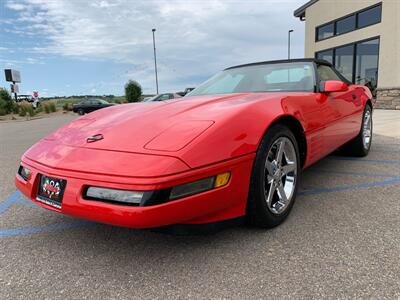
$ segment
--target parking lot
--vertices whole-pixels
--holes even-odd
[[[351,158],[332,155],[306,170],[303,175],[300,194],[290,216],[284,224],[272,230],[262,230],[243,226],[230,228],[214,234],[195,236],[175,236],[150,231],[134,230],[81,221],[40,208],[21,196],[14,186],[14,176],[22,153],[44,135],[76,117],[70,114],[22,122],[1,122],[0,127],[0,299],[35,298],[61,299],[148,298],[288,298],[400,298],[400,111],[387,111],[377,110],[374,114],[375,133],[370,154],[365,158]]]

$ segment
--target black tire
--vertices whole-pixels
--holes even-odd
[[[288,216],[294,204],[301,174],[299,150],[297,140],[289,128],[280,124],[276,124],[271,127],[264,136],[259,146],[254,163],[250,181],[249,194],[247,205],[247,219],[250,224],[258,227],[267,228],[272,228],[282,223]],[[268,207],[265,197],[264,183],[265,177],[264,173],[266,172],[265,167],[267,157],[271,148],[277,140],[282,137],[286,137],[291,141],[294,147],[297,165],[296,168],[297,174],[294,186],[294,191],[287,207],[282,213],[278,214],[272,213]]]
[[[84,115],[85,113],[86,112],[82,109],[79,109],[78,112],[79,115]]]
[[[364,157],[368,155],[372,142],[373,123],[372,120],[372,111],[371,106],[367,104],[363,112],[361,126],[359,134],[352,140],[347,143],[340,148],[340,153],[347,156],[362,157]],[[364,138],[364,121],[365,117],[368,111],[371,119],[371,129],[370,140],[367,146],[366,147],[363,140]]]

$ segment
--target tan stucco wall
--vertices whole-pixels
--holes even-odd
[[[378,88],[400,87],[400,0],[320,0],[306,9],[305,44],[305,57],[314,57],[315,52],[366,39],[376,36],[380,36],[379,71]],[[380,2],[383,2],[382,13],[382,22],[378,24],[374,25],[322,41],[315,42],[315,28],[320,25],[336,19]]]

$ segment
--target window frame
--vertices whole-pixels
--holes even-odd
[[[376,25],[382,22],[382,16],[383,2],[378,2],[380,3],[377,3],[362,9],[346,15],[336,19],[330,21],[319,25],[315,27],[315,42],[323,41],[338,36],[359,30],[367,27]],[[359,27],[359,14],[375,8],[380,6],[381,7],[380,14],[380,18],[379,22],[371,24],[361,27]],[[337,22],[352,16],[355,16],[355,29],[353,30],[338,34],[337,31]],[[320,39],[318,37],[318,32],[319,28],[323,27],[330,24],[333,23],[333,35],[329,37]]]

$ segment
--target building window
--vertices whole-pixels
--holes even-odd
[[[340,20],[336,21],[336,35],[343,34],[352,31],[356,29],[356,17],[355,15],[351,15],[351,16],[344,18]]]
[[[376,24],[381,22],[382,9],[382,5],[380,2],[379,4],[356,12],[347,16],[332,21],[326,24],[316,27],[316,41],[320,41],[328,38],[346,33],[368,26]]]
[[[334,23],[330,23],[330,24],[325,25],[317,28],[317,38],[318,40],[322,40],[333,36],[334,34]]]
[[[331,50],[329,50],[317,52],[316,57],[318,59],[325,60],[333,64],[333,49]]]
[[[379,39],[372,40],[356,44],[356,58],[355,83],[363,83],[367,82],[371,90],[375,90],[377,86],[378,72],[379,46]]]
[[[381,9],[382,7],[383,6],[379,5],[372,8],[366,10],[362,12],[358,13],[357,24],[357,28],[362,28],[371,25],[376,24],[381,22]]]
[[[332,63],[335,67],[345,78],[354,83],[359,84],[366,84],[373,92],[376,90],[378,78],[379,43],[379,38],[373,38],[373,39],[362,41],[339,47],[318,52],[314,55],[318,59],[323,59]]]
[[[345,47],[340,47],[335,49],[335,68],[348,80],[352,82],[353,82],[353,72],[354,50],[354,43],[353,45],[343,46]]]

